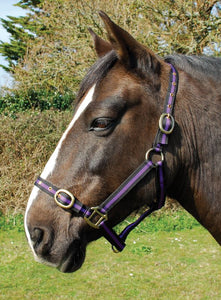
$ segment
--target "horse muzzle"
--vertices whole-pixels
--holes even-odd
[[[76,240],[72,242],[64,256],[64,258],[61,262],[59,266],[56,268],[60,271],[64,273],[69,273],[77,271],[82,265],[85,259],[85,247],[83,247],[80,241],[81,240]]]

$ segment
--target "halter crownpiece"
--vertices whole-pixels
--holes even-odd
[[[165,203],[166,193],[165,187],[163,166],[164,162],[164,156],[163,147],[168,144],[169,135],[174,131],[175,121],[173,115],[174,105],[178,87],[178,73],[173,65],[169,64],[171,68],[169,85],[163,112],[160,117],[159,122],[159,128],[152,148],[147,151],[144,162],[101,204],[96,207],[88,207],[75,198],[70,192],[64,189],[60,189],[40,177],[37,178],[35,185],[50,196],[53,197],[57,205],[64,209],[75,212],[87,222],[87,224],[96,229],[101,229],[103,235],[112,245],[114,252],[119,252],[123,250],[125,246],[125,241],[129,233],[145,218],[153,212],[163,207]],[[119,235],[111,228],[107,225],[108,217],[108,212],[121,200],[152,170],[155,170],[158,181],[159,191],[157,195],[157,201],[152,204],[149,209],[142,214],[137,220],[126,227]],[[152,162],[152,157],[157,154],[160,158],[160,160],[156,162]]]

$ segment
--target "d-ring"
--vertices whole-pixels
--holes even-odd
[[[54,196],[54,201],[55,199],[56,204],[62,208],[66,209],[70,209],[74,204],[75,200],[75,197],[68,191],[64,189],[61,189],[57,190]],[[64,193],[70,197],[71,199],[70,203],[68,204],[64,204],[65,202],[61,200],[60,193]],[[59,201],[59,196],[60,198],[60,199]],[[63,197],[65,198],[64,195]]]

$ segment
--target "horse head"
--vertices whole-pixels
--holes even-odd
[[[100,38],[90,29],[93,38],[98,59],[88,72],[81,84],[76,101],[76,106],[73,118],[60,140],[54,152],[46,165],[41,177],[58,186],[63,187],[75,196],[82,203],[89,207],[100,205],[139,165],[144,160],[146,151],[150,148],[154,139],[167,90],[170,66],[151,51],[139,43],[127,32],[117,25],[104,13],[99,12],[108,34],[108,42]],[[58,206],[49,195],[34,187],[29,199],[25,216],[25,229],[28,240],[36,260],[55,267],[64,272],[72,272],[80,268],[84,261],[86,247],[88,243],[99,238],[101,234],[100,230],[90,227],[84,219],[75,213],[67,211]],[[156,197],[155,180],[153,174],[149,174],[134,188],[109,212],[107,224],[114,226],[126,218],[129,214],[145,205],[151,205]],[[167,156],[167,168],[172,162],[172,154]],[[168,181],[174,179],[171,172]]]

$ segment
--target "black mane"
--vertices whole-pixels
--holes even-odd
[[[176,54],[178,55],[170,55],[165,57],[165,61],[172,64],[182,70],[188,73],[192,76],[201,80],[207,80],[211,78],[217,81],[221,81],[221,58],[210,57],[198,56],[192,56],[182,55]],[[111,51],[102,57],[97,60],[88,71],[81,84],[77,97],[76,104],[84,95],[93,85],[101,80],[108,72],[111,69],[118,59],[115,51]]]
[[[109,53],[102,57],[97,60],[88,71],[86,75],[81,83],[79,91],[77,97],[77,103],[84,95],[93,85],[101,80],[108,72],[113,66],[117,60],[117,56],[115,52],[116,51],[110,51]]]
[[[184,71],[192,75],[192,76],[201,80],[207,80],[211,78],[217,81],[221,81],[221,58],[210,57],[202,56],[197,56],[177,55],[170,55],[165,58],[165,61],[170,63]]]

